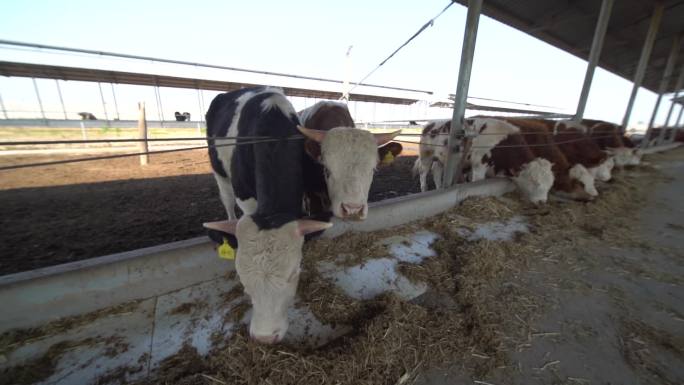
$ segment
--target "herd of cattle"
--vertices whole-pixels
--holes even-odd
[[[288,310],[294,300],[299,277],[304,239],[331,227],[330,216],[362,221],[368,216],[368,195],[375,169],[402,152],[402,145],[392,139],[400,132],[376,134],[356,128],[346,105],[334,102],[320,102],[298,113],[279,88],[257,87],[220,94],[212,102],[206,116],[210,161],[228,220],[204,224],[216,241],[216,234],[237,249],[235,265],[240,280],[251,299],[253,310],[249,328],[251,337],[263,343],[276,343],[284,337],[288,327]],[[617,126],[603,122],[583,120],[582,124],[528,119],[500,119],[483,117],[464,120],[464,126],[478,133],[468,144],[462,143],[467,152],[461,155],[464,181],[475,181],[491,176],[508,176],[530,201],[545,202],[550,190],[573,199],[590,200],[598,194],[593,180],[609,181],[613,167],[638,164],[641,154],[620,132]],[[420,174],[421,189],[425,192],[427,173],[432,170],[436,187],[440,188],[450,121],[427,123],[421,136],[420,155],[413,169]],[[243,214],[238,221],[234,207],[236,202]]]
[[[610,181],[613,168],[640,164],[641,153],[628,138],[623,136],[618,126],[607,122],[585,120],[581,122],[520,118],[475,117],[464,121],[464,130],[477,133],[468,146],[458,145],[467,149],[467,154],[460,154],[463,172],[463,181],[476,181],[495,176],[509,177],[528,200],[535,203],[546,202],[550,191],[559,196],[575,200],[586,201],[594,199],[598,194],[594,180]],[[420,155],[414,166],[415,173],[420,174],[421,191],[427,191],[427,173],[432,170],[435,186],[441,189],[443,169],[446,161],[448,138],[452,121],[447,121],[431,122],[424,127],[420,142]]]

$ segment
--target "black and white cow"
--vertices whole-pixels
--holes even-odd
[[[205,223],[207,228],[235,235],[237,239],[237,251],[235,265],[239,278],[251,300],[254,309],[249,329],[252,337],[263,343],[274,343],[283,339],[288,327],[287,311],[294,299],[299,277],[304,235],[328,228],[332,223],[302,219],[302,206],[305,162],[314,162],[305,155],[303,139],[292,140],[292,136],[299,136],[297,114],[280,89],[260,87],[220,94],[213,100],[207,113],[207,132],[209,145],[235,143],[236,139],[214,140],[215,137],[238,137],[237,142],[247,142],[241,146],[209,147],[209,156],[222,198],[230,217],[228,221]],[[233,208],[235,195],[244,215],[236,222]],[[280,138],[267,142],[255,143],[254,137]]]

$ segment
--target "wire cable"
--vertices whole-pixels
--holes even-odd
[[[160,150],[132,153],[108,155],[93,157],[82,158],[61,160],[45,162],[28,163],[15,165],[4,166],[0,167],[0,171],[46,166],[92,161],[112,159],[137,156],[146,155],[150,155],[167,153],[187,151],[202,149],[225,147],[266,143],[287,140],[298,140],[303,139],[303,136],[294,136],[292,137],[286,137],[275,139],[271,139],[248,142],[238,142],[225,144],[213,145],[190,147],[175,149]]]
[[[378,65],[366,75],[358,82],[354,84],[354,86],[349,89],[341,96],[340,100],[348,98],[350,93],[356,88],[360,85],[365,85],[362,83],[374,73],[397,53],[425,30],[429,27],[433,26],[436,19],[440,17],[443,13],[455,3],[455,0],[451,0],[447,6],[440,12],[434,17],[427,22],[415,33],[407,40],[386,58]]]

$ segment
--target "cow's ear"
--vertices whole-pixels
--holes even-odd
[[[306,139],[305,142],[304,146],[305,148],[305,152],[313,159],[317,161],[320,161],[321,155],[321,147],[320,143],[316,142],[313,140]]]
[[[379,164],[380,166],[384,166],[392,164],[394,160],[402,151],[404,147],[400,143],[396,142],[390,142],[385,145],[378,148],[378,154],[380,163]]]
[[[297,128],[303,135],[310,139],[319,143],[322,143],[325,138],[327,131],[321,130],[316,130],[307,128],[300,125],[298,125]]]
[[[203,227],[208,229],[215,230],[225,233],[232,234],[234,235],[236,231],[236,227],[239,220],[223,220],[225,221],[220,221],[203,223]]]
[[[308,219],[301,219],[297,221],[297,229],[296,231],[298,236],[302,237],[308,234],[324,230],[329,228],[333,226],[333,224],[329,222],[326,222]]]
[[[397,131],[389,133],[375,134],[373,134],[374,137],[377,145],[380,146],[385,144],[389,142],[396,136],[401,132],[401,130],[397,130]]]

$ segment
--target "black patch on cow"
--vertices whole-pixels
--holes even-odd
[[[484,123],[479,130],[479,133],[481,133],[487,128],[487,124],[485,123]]]
[[[423,128],[422,133],[424,135],[432,130],[432,129],[435,125],[435,123],[434,122],[430,122]]]
[[[282,140],[262,143],[237,145],[231,161],[232,182],[236,197],[242,200],[253,198],[258,201],[257,211],[251,217],[260,229],[272,229],[302,217],[301,209],[303,193],[303,162],[305,157],[303,140],[286,140],[287,137],[298,135],[296,127],[299,122],[295,114],[286,115],[277,106],[263,112],[261,104],[264,100],[278,94],[271,92],[264,92],[253,97],[245,102],[240,112],[241,116],[237,126],[238,144],[251,140],[238,138],[260,136],[282,138]],[[213,130],[207,135],[225,133],[236,111],[235,99],[251,89],[220,95],[212,103],[209,111],[221,111],[220,119],[212,120]],[[220,170],[214,170],[220,175]]]
[[[449,133],[451,128],[451,121],[446,121],[448,122],[444,122],[440,129],[440,132],[443,133]]]
[[[213,242],[218,246],[223,244],[224,238],[233,249],[237,249],[238,245],[237,238],[232,234],[212,229],[207,229],[207,235],[211,240]]]
[[[227,93],[220,94],[215,97],[211,103],[205,117],[207,126],[207,138],[218,137],[226,137],[233,118],[237,111],[237,99],[248,92],[261,91],[266,87],[254,87],[252,88],[247,88]],[[208,151],[211,165],[214,172],[223,177],[227,177],[227,173],[218,157],[214,139],[206,139],[209,146]]]

